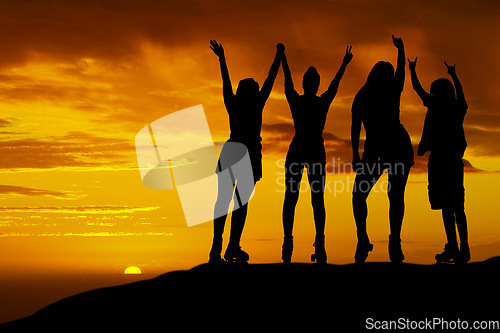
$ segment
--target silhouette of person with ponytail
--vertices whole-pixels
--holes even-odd
[[[285,54],[282,61],[285,79],[285,94],[290,107],[295,129],[295,135],[289,147],[285,164],[285,179],[286,187],[283,208],[283,217],[284,239],[282,249],[282,259],[286,264],[291,261],[293,246],[293,238],[292,234],[295,210],[299,195],[303,169],[306,168],[311,192],[311,197],[316,233],[314,245],[315,251],[310,260],[320,263],[326,263],[327,259],[325,248],[325,237],[324,233],[326,213],[324,203],[324,191],[326,172],[326,157],[324,144],[322,136],[329,108],[337,92],[340,81],[348,64],[353,56],[351,52],[352,46],[348,46],[341,66],[328,88],[321,96],[317,96],[320,81],[320,77],[315,67],[309,67],[303,77],[302,86],[304,91],[304,95],[299,95],[295,88]]]

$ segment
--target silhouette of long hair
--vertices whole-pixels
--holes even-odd
[[[367,78],[366,82],[357,94],[358,99],[364,110],[371,110],[377,114],[388,112],[392,109],[390,105],[392,102],[392,96],[395,83],[395,69],[391,63],[384,61],[378,61],[372,68]]]
[[[362,110],[365,110],[365,115],[378,123],[380,127],[376,132],[384,132],[388,129],[392,131],[400,129],[389,125],[396,122],[399,123],[399,114],[394,111],[394,89],[396,84],[395,75],[395,69],[391,63],[384,61],[379,61],[372,68],[363,87],[359,91],[356,97]]]
[[[391,63],[384,61],[379,61],[374,65],[369,74],[366,82],[365,87],[370,88],[378,89],[386,87],[393,82],[394,76],[395,71],[393,66]]]
[[[446,102],[452,102],[456,100],[455,93],[455,89],[451,81],[445,78],[441,78],[432,82],[430,89],[430,94],[439,100]]]

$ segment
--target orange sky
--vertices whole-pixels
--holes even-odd
[[[350,104],[374,63],[380,60],[396,62],[396,50],[391,43],[391,34],[404,38],[407,57],[419,57],[417,71],[426,90],[435,78],[447,76],[443,61],[456,64],[470,109],[464,125],[469,145],[465,157],[474,167],[488,172],[466,174],[467,203],[473,260],[500,254],[500,227],[493,211],[500,168],[500,145],[497,139],[500,128],[498,91],[500,87],[499,44],[500,7],[497,1],[456,2],[452,1],[359,1],[353,2],[299,1],[215,2],[193,1],[25,1],[0,4],[0,122],[0,273],[40,271],[75,272],[120,272],[129,264],[154,273],[206,262],[211,239],[211,222],[187,229],[175,191],[146,189],[141,183],[136,164],[134,136],[146,124],[169,113],[198,104],[204,106],[214,140],[222,141],[228,137],[228,121],[222,99],[218,61],[208,46],[211,38],[223,43],[233,84],[248,76],[262,83],[271,64],[277,42],[283,42],[297,88],[303,73],[312,64],[321,74],[323,92],[340,65],[346,45],[353,45],[354,58],[346,72],[328,117],[324,135],[329,158],[349,159]],[[289,109],[283,94],[283,76],[280,69],[271,97],[263,112],[264,176],[251,203],[242,243],[254,262],[279,262],[281,245],[281,170],[275,162],[284,157],[293,133]],[[439,212],[432,212],[427,201],[425,159],[418,159],[407,189],[407,213],[402,231],[407,262],[430,263],[445,241]],[[350,191],[347,186],[342,193],[327,192],[327,248],[330,263],[351,263],[355,244],[355,231],[350,205]],[[388,231],[387,200],[384,193],[374,193],[369,202],[369,230],[376,245],[371,260],[387,260],[386,245]],[[308,261],[314,234],[309,194],[303,193],[297,209],[296,245],[294,260]],[[425,110],[411,88],[408,71],[401,106],[401,119],[416,145],[421,133]],[[351,174],[329,175],[329,181],[348,184]]]

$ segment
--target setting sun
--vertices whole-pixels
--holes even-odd
[[[135,266],[130,266],[126,268],[124,272],[125,275],[138,275],[142,274],[141,269]]]
[[[222,44],[234,95],[241,79],[252,78],[262,89],[279,44],[283,43],[295,91],[302,96],[304,74],[311,65],[320,74],[318,97],[328,89],[344,58],[347,44],[352,46],[352,59],[346,69],[327,115],[323,109],[319,131],[311,139],[317,147],[324,145],[326,163],[324,201],[326,213],[324,240],[327,263],[340,266],[353,264],[358,235],[353,206],[353,186],[352,105],[375,64],[383,60],[397,69],[398,53],[391,36],[403,38],[406,57],[415,65],[422,88],[428,92],[436,78],[452,79],[444,62],[455,66],[468,106],[463,125],[467,146],[464,157],[465,207],[472,264],[500,255],[499,191],[500,177],[500,76],[499,55],[500,1],[399,1],[395,0],[325,1],[157,1],[52,1],[0,1],[0,46],[0,127],[0,323],[27,316],[58,299],[97,288],[146,280],[167,272],[188,270],[208,262],[214,237],[215,194],[205,195],[215,179],[215,166],[198,177],[197,160],[175,153],[180,146],[218,147],[231,137],[231,124],[226,106],[219,58],[210,47],[213,39]],[[286,188],[285,163],[295,134],[294,118],[285,91],[285,74],[281,63],[261,117],[249,143],[262,153],[262,175],[248,204],[240,247],[249,254],[249,265],[282,263],[284,235],[283,212]],[[405,206],[401,237],[406,264],[432,266],[448,241],[441,211],[432,209],[429,200],[428,155],[417,156],[428,108],[413,87],[407,60],[397,116],[389,122],[403,124],[415,156],[402,198]],[[383,173],[368,198],[367,233],[374,247],[366,261],[389,262],[388,245],[390,230],[388,192],[389,176]],[[300,195],[294,211],[292,262],[311,263],[316,231],[308,173],[300,179]],[[169,188],[159,189],[146,186],[142,151],[149,165],[168,164]],[[192,118],[157,129],[154,122],[200,104],[204,108],[202,125]],[[230,242],[232,217],[229,213],[222,238],[221,261]],[[361,158],[367,135],[363,126],[358,138]],[[202,214],[204,223],[194,225],[190,222]],[[379,139],[395,148],[398,140]],[[136,140],[138,133],[144,134],[144,142]],[[228,210],[235,210],[235,199]]]

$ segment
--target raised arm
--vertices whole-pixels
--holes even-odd
[[[426,101],[429,97],[430,96],[423,88],[420,83],[416,73],[416,63],[418,58],[416,57],[414,61],[412,62],[409,58],[408,61],[409,68],[411,75],[411,80],[413,88],[417,93],[422,100],[422,101]]]
[[[406,60],[405,55],[404,46],[403,42],[401,38],[396,38],[392,34],[392,38],[394,46],[398,49],[398,53],[397,66],[395,73],[395,80],[399,90],[402,92],[404,87],[405,75],[405,64]]]
[[[327,91],[323,95],[327,94],[331,99],[333,99],[338,89],[339,84],[349,63],[352,59],[353,55],[351,51],[352,50],[352,46],[347,46],[346,49],[345,55],[343,59],[343,61],[338,71],[335,76],[331,82]]]
[[[221,74],[223,82],[223,95],[226,102],[226,98],[234,96],[227,65],[223,47],[214,40],[210,40],[210,47],[212,50],[219,58]]]
[[[455,87],[458,102],[462,103],[465,107],[467,110],[467,105],[463,91],[462,85],[461,84],[456,74],[456,65],[450,66],[444,61],[445,66],[446,64],[448,74],[452,77],[453,83]]]
[[[285,53],[283,53],[282,61],[282,65],[284,74],[285,81],[284,79],[285,94],[287,98],[287,100],[289,100],[297,96],[298,96],[298,94],[294,88],[294,86],[292,78],[291,73],[287,60]]]
[[[271,66],[267,77],[262,86],[260,92],[260,96],[266,101],[270,94],[276,77],[279,69],[281,60],[283,56],[285,47],[282,43],[278,43],[276,47],[277,49],[275,57],[273,62]]]
[[[293,87],[293,82],[290,69],[289,67],[285,53],[283,53],[282,61],[282,65],[284,74],[285,83],[285,89],[289,86]]]

